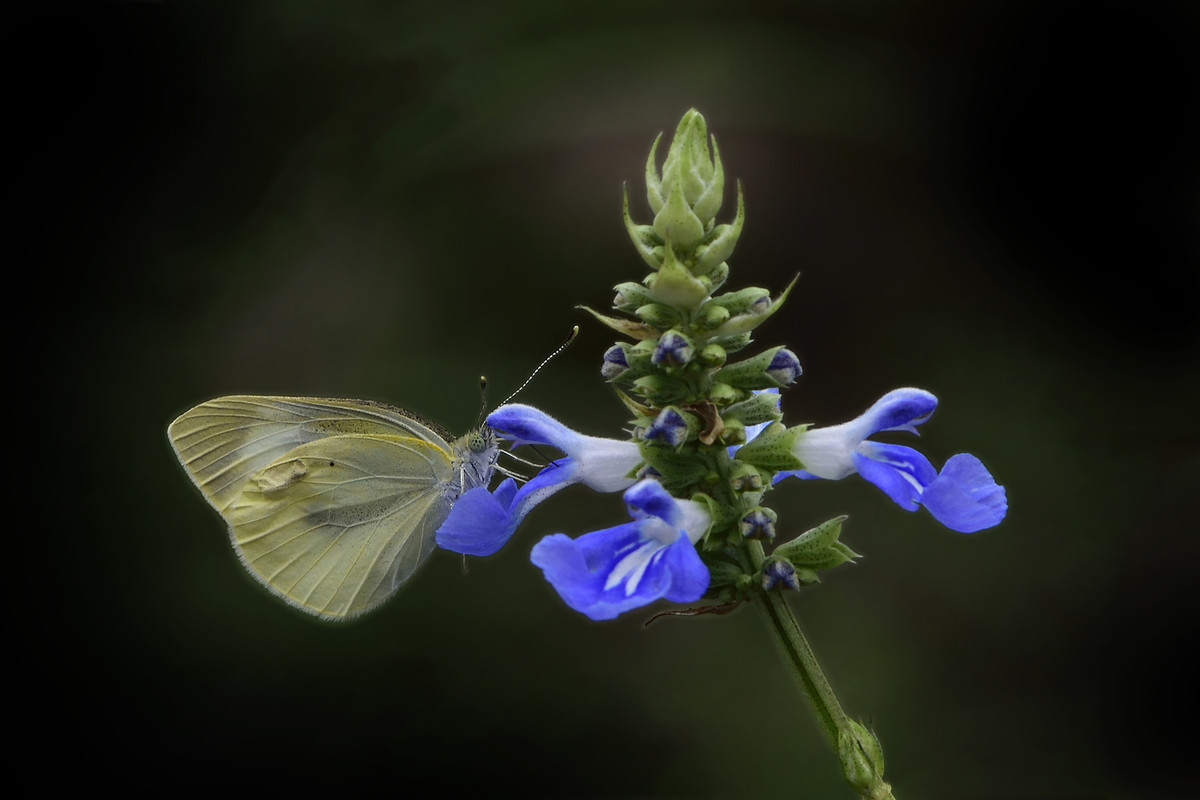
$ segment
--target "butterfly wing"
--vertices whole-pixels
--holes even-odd
[[[341,619],[364,613],[389,598],[435,549],[435,532],[449,513],[451,502],[447,488],[455,480],[451,447],[439,432],[391,407],[362,401],[240,396],[219,398],[193,408],[173,422],[167,431],[181,463],[208,500],[229,524],[232,543],[251,574],[289,603],[324,618]]]

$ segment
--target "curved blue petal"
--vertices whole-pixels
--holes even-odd
[[[466,555],[485,556],[494,554],[510,539],[516,526],[509,524],[509,509],[516,491],[515,481],[511,478],[504,481],[493,494],[484,487],[474,488],[462,495],[454,504],[449,515],[435,535],[438,547]]]
[[[916,511],[924,490],[937,476],[937,471],[921,453],[907,446],[884,444],[869,441],[863,443],[852,455],[853,463],[861,476],[881,489],[897,504],[908,511]]]
[[[998,525],[1006,517],[1007,501],[1005,489],[997,483],[979,459],[969,454],[958,454],[949,459],[938,476],[926,488],[922,497],[922,503],[938,521],[952,530],[963,533],[972,533]]]
[[[625,612],[664,598],[676,602],[694,602],[700,598],[709,586],[709,573],[688,538],[682,533],[674,543],[666,546],[642,537],[638,521],[591,533],[573,540],[560,533],[542,539],[533,549],[531,558],[567,605],[594,620],[611,620]]]
[[[864,437],[885,431],[905,431],[918,435],[917,426],[923,424],[935,412],[938,402],[936,396],[925,390],[914,388],[903,388],[890,391],[873,404],[861,417],[869,431]]]
[[[706,532],[712,520],[698,503],[674,500],[655,480],[644,480],[627,490],[625,498],[634,522],[586,534],[574,540],[562,534],[545,537],[533,549],[530,558],[569,606],[594,620],[607,620],[662,598],[675,602],[695,602],[708,588],[710,577],[693,544]]]
[[[449,515],[436,534],[438,547],[466,555],[479,556],[493,555],[509,541],[525,517],[536,505],[577,480],[575,465],[571,459],[561,459],[547,467],[518,490],[512,478],[506,479],[492,494],[482,487],[470,490],[455,502]]]
[[[678,526],[681,515],[677,502],[658,482],[651,480],[644,480],[627,490],[624,496],[630,515],[636,520],[651,516],[655,516],[674,526]]]
[[[508,404],[498,408],[487,417],[486,424],[506,439],[513,441],[515,446],[527,444],[540,444],[551,445],[564,452],[570,452],[578,445],[583,436],[536,408],[520,404]]]

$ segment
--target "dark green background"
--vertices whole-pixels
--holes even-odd
[[[783,401],[790,422],[839,423],[898,385],[925,386],[943,403],[919,443],[936,464],[962,450],[979,455],[1009,492],[1010,516],[1000,528],[966,538],[898,508],[862,480],[786,485],[773,498],[787,536],[841,512],[851,514],[844,537],[864,557],[794,603],[847,708],[878,730],[899,798],[1179,797],[1194,789],[1195,633],[1198,359],[1196,16],[1187,3],[703,3],[279,2],[78,4],[10,23],[11,195],[10,349],[36,400],[15,400],[16,470],[34,484],[14,495],[10,535],[34,547],[7,567],[16,663],[29,674],[8,701],[38,700],[17,736],[63,763],[42,779],[131,789],[302,792],[660,797],[848,797],[832,757],[752,608],[719,618],[592,623],[566,610],[526,557],[538,537],[623,522],[620,500],[575,489],[538,509],[504,553],[469,565],[441,552],[391,604],[358,624],[329,627],[288,610],[243,574],[218,519],[188,482],[165,440],[168,421],[197,402],[228,392],[354,396],[392,401],[465,432],[478,414],[477,374],[489,374],[496,403],[578,322],[581,338],[522,397],[592,435],[618,435],[625,413],[597,372],[610,336],[572,307],[606,307],[613,284],[645,274],[620,222],[620,183],[630,181],[637,218],[649,220],[640,175],[651,139],[695,105],[718,137],[729,175],[743,180],[749,213],[729,285],[780,288],[801,272],[792,300],[757,338],[796,350],[806,373]]]

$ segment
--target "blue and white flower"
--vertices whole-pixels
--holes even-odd
[[[673,499],[655,480],[645,479],[628,489],[624,496],[633,521],[620,526],[592,532],[574,539],[560,533],[543,538],[534,548],[530,556],[567,605],[594,620],[607,620],[660,599],[683,604],[698,601],[710,584],[710,576],[694,545],[707,532],[711,521],[704,507],[694,501]]]
[[[519,489],[513,479],[506,479],[493,493],[482,487],[470,490],[458,498],[436,536],[438,547],[467,555],[486,556],[494,554],[510,539],[522,521],[535,506],[567,486],[580,483],[600,492],[612,492],[626,489],[635,481],[630,475],[642,461],[637,445],[632,442],[587,436],[574,431],[536,408],[520,404],[509,404],[496,409],[485,422],[503,438],[512,442],[514,447],[525,444],[550,446],[562,451],[568,457],[557,459]]]
[[[906,388],[889,392],[856,419],[840,425],[808,430],[798,437],[792,452],[804,465],[804,470],[780,472],[774,482],[793,476],[808,479],[839,480],[856,472],[881,489],[896,503],[911,512],[923,505],[943,525],[958,532],[971,533],[998,525],[1005,517],[1007,510],[1006,494],[979,460],[970,454],[960,454],[948,459],[940,474],[923,455],[909,447],[870,441],[869,436],[888,431],[904,431],[918,435],[917,427],[928,420],[937,407],[937,398],[926,390]]]

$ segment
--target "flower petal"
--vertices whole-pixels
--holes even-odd
[[[906,510],[916,511],[924,490],[937,476],[937,471],[921,453],[906,446],[864,442],[852,456],[855,467],[862,477],[880,488],[896,503]]]
[[[487,417],[486,424],[506,439],[510,440],[517,446],[528,444],[540,444],[551,445],[566,453],[570,453],[579,446],[584,437],[538,409],[533,407],[521,404],[508,404],[498,408]]]
[[[512,441],[514,445],[537,444],[549,445],[565,453],[578,464],[573,479],[599,492],[619,491],[631,486],[635,479],[627,477],[641,462],[641,453],[634,442],[587,436],[576,432],[534,407],[518,404],[509,404],[499,408],[487,417],[487,424],[504,438]]]
[[[916,427],[927,421],[937,408],[937,397],[925,390],[914,388],[903,388],[890,391],[878,400],[859,418],[869,430],[862,438],[884,431],[905,431],[919,435]]]
[[[439,547],[466,555],[479,556],[492,556],[509,541],[524,518],[534,507],[560,490],[577,481],[575,463],[570,459],[562,459],[546,467],[517,491],[513,478],[507,479],[492,494],[482,487],[470,490],[457,500],[446,520],[438,530],[436,538]]]
[[[710,576],[693,543],[706,532],[711,522],[701,504],[673,499],[655,480],[642,480],[626,492],[625,498],[634,522],[586,534],[574,540],[560,533],[542,539],[533,549],[531,559],[570,607],[595,620],[612,619],[624,612],[664,598],[674,602],[695,602],[708,588]]]
[[[574,540],[562,534],[547,536],[534,547],[531,558],[567,605],[594,620],[608,620],[664,597],[674,603],[694,602],[700,598],[709,585],[709,574],[694,547],[682,532],[675,542],[666,546],[642,537],[638,521],[587,534]]]
[[[484,487],[474,488],[462,495],[454,504],[449,515],[436,534],[436,542],[441,548],[466,555],[487,556],[496,553],[511,537],[516,525],[509,525],[509,509],[516,491],[515,481],[511,478],[504,481],[493,494]]]
[[[922,503],[938,521],[952,530],[963,533],[972,533],[998,525],[1006,517],[1007,501],[1005,489],[997,483],[979,459],[969,454],[958,454],[949,459],[936,479],[927,486],[922,497]]]

